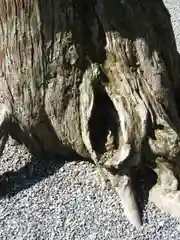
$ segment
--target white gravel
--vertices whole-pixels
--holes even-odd
[[[102,194],[92,165],[84,162],[71,162],[63,164],[60,159],[41,160],[41,162],[36,162],[30,163],[30,156],[24,147],[15,144],[14,141],[10,140],[1,159],[0,166],[0,194],[2,197],[0,199],[0,239],[3,240],[37,240],[108,240],[132,240],[136,239],[141,240],[166,240],[180,239],[180,224],[179,219],[176,219],[159,211],[152,203],[145,204],[142,213],[143,223],[143,227],[138,231],[133,227],[129,223],[124,216],[118,197],[113,190],[106,189]],[[180,51],[180,4],[179,0],[167,0],[166,3],[172,15],[172,20],[178,44]],[[145,186],[142,184],[141,189]]]
[[[169,11],[171,15],[171,19],[173,26],[176,39],[178,50],[180,53],[180,1],[178,0],[164,0],[165,3],[168,8]]]

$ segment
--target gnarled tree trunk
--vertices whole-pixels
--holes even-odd
[[[52,152],[66,156],[75,153],[85,158],[91,158],[99,170],[103,186],[108,178],[118,192],[126,214],[129,220],[137,226],[141,224],[131,184],[131,174],[139,168],[148,166],[154,170],[158,177],[157,184],[150,190],[150,200],[155,202],[158,206],[174,215],[180,215],[180,194],[178,190],[180,143],[180,123],[178,103],[180,86],[180,64],[169,14],[161,0],[116,0],[112,1],[106,0],[45,0],[1,0],[0,5],[0,99],[1,103],[0,114],[1,152],[4,147],[8,135],[25,144],[30,151],[36,156],[44,152]]]

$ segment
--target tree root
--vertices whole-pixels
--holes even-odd
[[[136,202],[132,185],[131,175],[130,174],[129,169],[124,169],[123,172],[114,174],[110,171],[106,169],[106,175],[110,181],[111,184],[115,189],[117,193],[120,198],[122,206],[123,206],[124,212],[126,216],[131,223],[138,228],[141,226],[141,221],[139,211]]]
[[[158,177],[157,182],[157,184],[150,190],[149,197],[149,201],[153,202],[162,210],[176,217],[180,217],[180,191],[178,191],[178,181],[173,172],[173,168],[172,168],[171,164],[168,163],[163,161],[161,161],[157,163],[157,165],[156,169],[154,169]]]

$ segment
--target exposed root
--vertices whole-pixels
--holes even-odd
[[[113,157],[107,160],[104,165],[106,166],[104,167],[110,168],[115,167],[113,168],[118,169],[123,162],[127,159],[130,154],[131,149],[131,145],[129,144],[125,144],[119,149],[121,150],[116,151],[116,152]]]
[[[149,201],[153,202],[159,208],[163,211],[170,214],[175,217],[180,217],[180,191],[167,191],[163,189],[161,185],[155,185],[150,192],[149,199]]]
[[[136,202],[131,184],[131,180],[129,176],[128,176],[125,175],[120,177],[118,186],[116,187],[115,188],[121,200],[122,206],[123,204],[124,212],[125,214],[131,223],[138,228],[141,226],[141,221],[139,211]]]
[[[175,176],[173,172],[172,166],[166,162],[162,161],[157,163],[157,167],[155,171],[158,176],[157,184],[150,190],[149,197],[149,201],[153,202],[162,210],[176,217],[180,217],[180,191],[178,191],[178,181]]]
[[[102,191],[105,190],[108,179],[107,174],[107,172],[105,168],[98,166],[97,168],[96,166],[97,179],[100,184],[100,187]]]
[[[119,174],[120,173],[114,174],[112,174],[108,169],[106,173],[112,185],[115,189],[117,193],[120,198],[124,211],[125,214],[128,219],[132,224],[138,228],[141,226],[141,221],[139,211],[136,202],[133,189],[132,190],[132,185],[131,178],[129,174],[129,170],[128,169],[124,169],[124,175],[123,173]]]

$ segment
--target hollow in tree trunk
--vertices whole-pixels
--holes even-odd
[[[180,85],[180,63],[170,19],[170,15],[161,0],[113,0],[91,0],[87,1],[79,0],[33,0],[29,1],[21,0],[2,0],[0,4],[0,139],[1,153],[9,135],[25,145],[33,155],[38,156],[44,152],[56,153],[65,156],[76,154],[84,158],[91,158],[98,169],[102,184],[104,188],[108,179],[118,193],[126,215],[131,222],[139,228],[141,223],[132,187],[132,177],[134,172],[147,167],[151,168],[157,175],[157,184],[150,190],[149,199],[162,209],[174,215],[180,215],[180,194],[178,190],[179,170],[180,142],[179,95]]]

